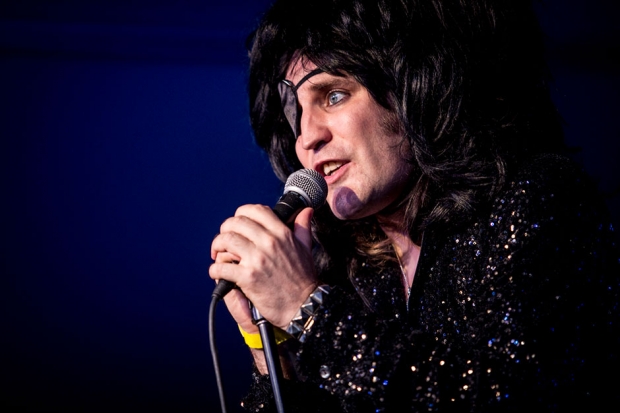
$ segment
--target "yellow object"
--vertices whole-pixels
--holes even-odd
[[[258,349],[263,349],[261,337],[259,333],[255,333],[253,334],[245,332],[240,326],[238,326],[241,333],[247,346],[251,348]],[[277,345],[293,337],[287,333],[279,328],[274,327],[274,332],[275,340]]]

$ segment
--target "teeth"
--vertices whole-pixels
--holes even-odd
[[[323,171],[326,176],[330,175],[336,170],[343,165],[343,162],[339,162],[333,161],[332,162],[328,162],[323,165]]]

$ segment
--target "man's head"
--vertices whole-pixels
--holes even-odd
[[[542,43],[535,16],[527,2],[522,0],[475,1],[442,0],[310,0],[303,2],[281,0],[274,3],[251,38],[249,87],[251,120],[257,142],[269,155],[276,174],[284,181],[288,175],[308,162],[298,150],[305,129],[315,126],[306,119],[306,108],[292,103],[302,91],[321,79],[352,81],[361,86],[380,115],[372,117],[383,123],[381,128],[365,126],[364,130],[391,131],[406,142],[390,158],[399,153],[409,163],[407,188],[408,208],[415,212],[427,208],[425,214],[470,208],[477,196],[489,196],[502,178],[505,159],[549,142],[547,137],[558,138],[558,126],[546,89]],[[291,68],[305,61],[305,74],[320,69],[298,86],[303,76],[291,77]],[[382,147],[392,147],[397,140],[391,132],[374,135],[383,140]]]
[[[252,38],[250,80],[251,119],[259,145],[268,151],[277,174],[283,179],[301,166],[294,149],[296,135],[284,114],[279,90],[291,64],[301,57],[319,67],[324,72],[337,76],[349,75],[370,91],[373,98],[383,107],[393,109],[394,98],[387,97],[393,94],[394,85],[386,71],[391,64],[377,59],[382,59],[378,54],[368,55],[369,50],[355,37],[362,37],[368,23],[355,16],[354,2],[348,1],[317,0],[305,2],[283,1],[275,3],[265,16],[261,25]],[[366,1],[359,4],[370,8],[365,11],[369,16],[381,14],[380,7],[377,2]],[[373,33],[366,41],[370,47],[379,33]],[[386,83],[392,83],[391,87],[386,87]]]

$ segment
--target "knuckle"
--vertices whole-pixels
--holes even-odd
[[[209,271],[208,271],[210,278],[214,279],[219,278],[219,264],[215,263],[214,263],[209,266]]]
[[[266,256],[261,254],[262,255],[258,255],[255,259],[255,264],[257,268],[263,268],[267,265],[268,261],[267,257]]]
[[[252,204],[246,204],[237,208],[235,212],[235,217],[244,216],[249,213],[254,209],[256,205]]]
[[[269,237],[265,239],[264,243],[265,247],[269,253],[273,253],[277,248],[279,243],[277,239],[273,237]]]
[[[220,233],[225,233],[231,230],[228,228],[231,228],[233,226],[236,219],[236,217],[230,217],[226,219],[225,219],[221,225],[220,228]]]
[[[252,284],[260,282],[262,278],[262,273],[261,266],[256,264],[258,263],[256,262],[250,267],[245,268],[244,274],[243,276],[244,278],[247,282]]]

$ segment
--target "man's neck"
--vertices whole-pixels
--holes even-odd
[[[410,286],[413,281],[418,261],[420,256],[421,246],[414,243],[410,238],[408,230],[403,224],[404,219],[395,215],[388,217],[378,217],[379,224],[391,242],[401,264]]]

